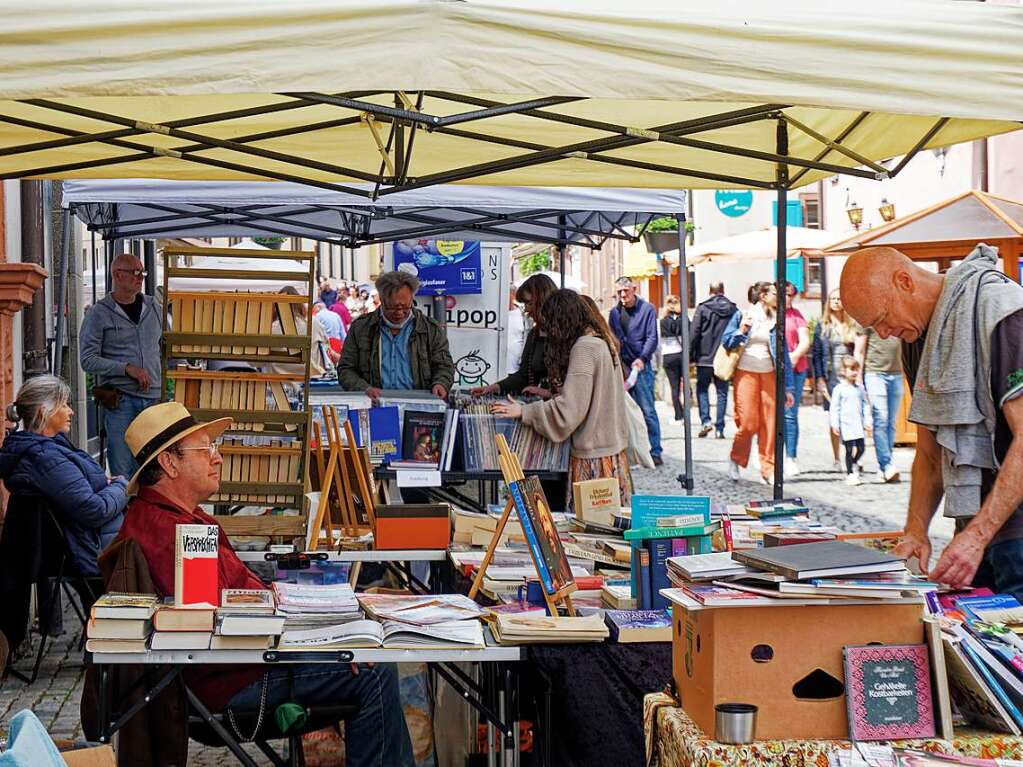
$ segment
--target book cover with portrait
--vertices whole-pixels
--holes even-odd
[[[568,560],[554,522],[550,507],[538,478],[533,476],[511,483],[512,492],[523,531],[538,567],[541,580],[548,594],[554,594],[573,582],[573,578]]]

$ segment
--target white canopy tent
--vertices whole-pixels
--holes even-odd
[[[372,199],[448,183],[512,186],[755,188],[777,190],[779,210],[784,210],[788,190],[837,173],[880,179],[898,174],[918,151],[1016,130],[1023,115],[1022,7],[944,0],[868,0],[844,5],[803,0],[676,1],[672,0],[331,0],[233,0],[216,4],[195,0],[166,4],[103,0],[69,9],[62,0],[40,0],[32,5],[0,0],[5,25],[0,37],[0,178],[139,178],[291,181]],[[784,280],[785,227],[778,229],[777,279]],[[782,459],[778,453],[774,494],[782,495]],[[902,156],[890,169],[880,161]]]
[[[725,261],[763,260],[776,258],[777,252],[778,233],[776,226],[725,237],[704,243],[698,243],[686,251],[691,266],[710,261],[719,263]],[[843,239],[843,235],[838,234],[833,231],[789,226],[786,231],[787,257],[799,256],[806,250],[819,251]],[[677,250],[673,253],[677,258]]]
[[[654,216],[684,214],[687,194],[678,190],[539,187],[535,188],[442,185],[405,192],[374,201],[360,196],[290,183],[165,181],[161,180],[125,179],[65,182],[63,203],[91,228],[110,238],[212,237],[278,234],[303,237],[350,246],[395,240],[440,237],[447,239],[576,244],[597,248],[609,238],[635,240]]]

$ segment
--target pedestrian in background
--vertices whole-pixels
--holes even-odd
[[[735,418],[737,429],[730,454],[729,475],[734,482],[740,480],[740,467],[745,468],[748,464],[753,438],[757,438],[762,484],[773,483],[776,420],[775,395],[776,375],[774,331],[777,321],[777,290],[773,283],[761,282],[757,284],[758,302],[745,312],[736,311],[723,334],[722,343],[727,350],[742,347],[734,378]],[[787,348],[783,346],[783,369],[785,378],[786,408],[792,404],[793,394],[792,370]]]
[[[335,288],[333,282],[327,278],[323,278],[320,283],[319,298],[326,308],[331,308],[338,300],[338,292]]]
[[[852,356],[847,356],[842,359],[840,370],[840,381],[834,388],[831,395],[830,416],[831,434],[842,441],[845,451],[846,485],[857,485],[861,483],[858,464],[865,450],[865,435],[871,434],[870,413],[866,393],[859,382],[860,370],[859,364]]]
[[[817,391],[822,395],[824,411],[829,411],[832,392],[840,381],[842,360],[853,353],[856,334],[859,326],[844,310],[839,290],[835,289],[830,294],[821,319],[815,329],[812,345],[812,363]],[[833,468],[837,471],[841,471],[840,454],[840,441],[837,435],[831,433],[831,442],[834,461]]]
[[[160,346],[162,327],[160,307],[154,298],[141,292],[146,272],[141,261],[133,255],[123,253],[112,262],[112,291],[97,302],[85,315],[80,332],[80,363],[83,370],[94,376],[93,397],[103,406],[103,422],[107,443],[107,461],[112,476],[131,477],[137,469],[137,464],[124,439],[126,428],[142,410],[159,402],[161,395],[161,365]]]
[[[903,393],[902,341],[896,337],[881,338],[872,328],[861,329],[856,336],[854,354],[863,372],[864,385],[871,408],[874,436],[874,444],[879,468],[877,480],[886,483],[900,481],[900,474],[892,462],[896,431],[895,421],[900,409]]]
[[[710,297],[697,306],[692,323],[690,358],[696,365],[697,373],[696,390],[701,426],[698,436],[704,437],[716,428],[717,439],[724,439],[725,416],[727,405],[729,382],[716,377],[713,370],[714,358],[728,323],[737,311],[736,305],[725,296],[723,282],[717,281],[709,285]],[[716,392],[716,418],[712,425],[710,413],[709,388],[713,382]],[[749,302],[755,303],[755,295]]]
[[[659,421],[655,406],[654,393],[654,371],[651,363],[658,344],[657,316],[653,305],[638,296],[638,285],[628,277],[621,277],[616,282],[619,303],[610,311],[608,323],[619,344],[624,378],[628,378],[634,369],[637,374],[636,382],[629,392],[643,412],[651,448],[650,454],[655,466],[663,466]]]
[[[786,282],[786,296],[785,338],[793,370],[794,403],[785,409],[785,447],[787,459],[785,466],[785,475],[794,477],[800,473],[797,461],[799,434],[798,414],[805,383],[809,373],[809,354],[811,344],[806,318],[792,303],[797,293],[796,286],[790,282]]]
[[[682,383],[688,372],[687,360],[683,358],[682,342],[683,322],[687,321],[681,313],[681,304],[678,296],[670,295],[666,297],[660,320],[660,347],[662,366],[669,383],[675,421],[681,421],[683,417],[683,409],[680,397]]]

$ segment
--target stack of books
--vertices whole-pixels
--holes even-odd
[[[723,607],[842,603],[852,600],[895,603],[914,602],[923,603],[926,594],[937,589],[938,585],[908,572],[902,559],[895,555],[843,541],[826,541],[668,559],[668,577],[675,588],[664,592],[668,600],[689,606]]]
[[[587,642],[601,642],[608,638],[609,631],[601,615],[595,614],[582,617],[557,617],[530,614],[510,615],[502,614],[497,616],[492,626],[494,637],[498,643],[506,645],[578,643]]]
[[[216,612],[215,629],[210,645],[210,649],[237,650],[261,650],[273,647],[277,637],[282,633],[286,619],[284,615],[277,615],[273,595],[270,590],[226,589],[222,592],[221,605]]]
[[[350,622],[364,617],[350,584],[313,585],[276,582],[272,586],[277,605],[277,614],[285,617],[284,631],[317,628]]]
[[[194,607],[178,607],[172,604],[166,604],[159,607],[153,617],[154,632],[149,646],[153,650],[210,650],[215,622],[216,608]]]
[[[145,652],[152,629],[152,618],[161,601],[153,594],[109,593],[101,596],[93,605],[86,631],[87,639],[86,648],[87,652]]]

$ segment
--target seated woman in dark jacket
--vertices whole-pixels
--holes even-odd
[[[12,494],[44,497],[64,528],[73,564],[78,574],[85,576],[98,576],[97,556],[114,538],[120,529],[127,500],[127,479],[120,477],[109,479],[102,468],[86,453],[75,448],[66,437],[73,412],[69,405],[70,391],[66,383],[54,376],[42,375],[28,380],[19,390],[16,401],[7,408],[7,420],[21,424],[21,430],[9,432],[0,447],[0,478]]]

